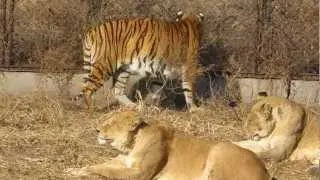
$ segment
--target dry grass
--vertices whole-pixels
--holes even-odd
[[[97,145],[95,137],[95,128],[98,123],[102,121],[106,113],[102,111],[88,113],[81,111],[67,104],[63,104],[58,100],[52,99],[43,94],[34,94],[27,96],[13,97],[2,94],[0,97],[0,134],[1,138],[0,147],[0,179],[71,179],[63,174],[63,170],[70,167],[80,167],[101,162],[117,153],[101,145]],[[156,110],[153,108],[145,108],[143,113],[148,121],[159,120],[164,123],[168,123],[176,129],[195,135],[202,138],[208,138],[224,140],[238,140],[243,138],[242,121],[246,111],[246,107],[238,108],[233,110],[228,107],[218,103],[216,104],[212,102],[205,106],[203,111],[191,114],[187,112],[181,112],[169,110]],[[305,173],[306,165],[289,162],[273,163],[268,162],[267,165],[271,173],[280,179],[301,180],[312,179]]]

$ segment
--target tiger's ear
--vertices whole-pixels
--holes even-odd
[[[198,17],[200,22],[202,22],[204,19],[204,14],[202,13],[200,13],[196,16]]]
[[[184,14],[182,10],[179,10],[176,14],[176,20],[175,18],[176,22],[179,22],[182,18],[182,17]]]

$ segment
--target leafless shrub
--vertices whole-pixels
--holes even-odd
[[[53,1],[27,0],[17,2],[15,13],[14,58],[17,64],[37,64],[44,68],[53,67],[54,71],[59,66],[73,66],[81,64],[81,42],[79,35],[83,33],[86,28],[113,18],[139,16],[152,16],[169,20],[173,20],[176,12],[181,9],[187,14],[201,12],[205,14],[205,21],[203,25],[203,45],[221,43],[231,56],[232,53],[241,66],[241,72],[270,73],[282,74],[287,71],[291,73],[306,72],[317,72],[318,48],[317,38],[318,32],[318,9],[317,2],[310,0],[299,0],[294,2],[275,0],[270,5],[268,24],[263,29],[261,42],[256,43],[257,19],[257,1],[242,0],[238,1],[225,1],[221,0],[207,1],[203,0],[191,1],[171,1],[167,0],[161,1],[131,0],[112,1],[114,0],[103,1],[99,0],[91,1],[80,0],[66,1],[59,0]],[[259,67],[255,69],[256,62]],[[259,46],[259,53],[256,46]]]
[[[261,46],[262,50],[260,56],[262,59],[261,63],[259,67],[259,72],[263,72],[271,74],[282,74],[283,76],[294,74],[310,72],[310,65],[317,69],[316,65],[318,62],[318,39],[316,38],[318,35],[317,28],[318,30],[318,11],[317,2],[310,0],[299,0],[292,3],[288,1],[273,1],[272,6],[273,10],[271,16],[270,24],[263,33]]]
[[[60,0],[51,1],[31,0],[24,1],[17,1],[15,12],[14,57],[15,65],[35,65],[48,72],[60,72],[74,67],[79,68],[82,63],[81,35],[88,28],[103,22],[111,18],[116,18],[137,16],[144,17],[149,16],[169,20],[174,20],[175,13],[180,9],[187,14],[193,14],[201,12],[205,15],[205,20],[202,24],[202,49],[212,45],[218,49],[217,56],[209,56],[205,57],[206,67],[218,64],[216,57],[224,63],[223,68],[235,77],[244,72],[264,74],[277,74],[285,78],[302,72],[313,73],[319,73],[318,60],[318,9],[317,2],[310,0],[300,0],[293,2],[276,0],[269,4],[268,17],[259,20],[257,1],[242,0],[238,1],[232,1],[216,0],[212,1],[200,0],[194,1],[186,0],[182,1],[158,0],[154,1],[140,0],[122,0],[118,1],[110,0],[106,1],[98,0],[91,1],[83,0],[64,1]],[[259,24],[258,20],[266,22],[261,33],[261,39],[257,40],[257,31]]]
[[[66,69],[66,67],[74,66],[80,63],[81,65],[81,41],[80,36],[83,31],[87,13],[86,4],[79,0],[76,0],[72,2],[59,0],[57,1],[43,1],[37,0],[33,1],[29,0],[30,1],[21,1],[17,2],[17,6],[15,40],[19,42],[15,48],[15,58],[18,59],[17,64],[30,64],[39,66],[42,68],[49,69],[49,71],[54,71]]]

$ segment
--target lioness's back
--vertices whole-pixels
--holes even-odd
[[[213,146],[210,153],[209,158],[212,158],[213,165],[212,169],[214,169],[213,174],[215,180],[233,179],[235,180],[239,179],[240,180],[269,180],[270,178],[269,174],[262,161],[252,152],[246,149],[240,147],[228,142],[221,142]]]
[[[269,175],[263,163],[255,154],[248,150],[247,150],[228,142],[222,142],[202,140],[191,136],[175,134],[169,146],[170,148],[168,160],[165,169],[162,173],[163,176],[172,178],[176,180],[185,180],[202,179],[198,177],[219,180],[232,180],[236,179],[243,180],[269,180]]]
[[[212,145],[212,142],[197,139],[192,136],[176,134],[175,135],[171,142],[169,146],[170,148],[168,160],[166,167],[168,170],[170,175],[174,177],[185,177],[185,179],[192,179],[198,177],[203,171],[203,169],[198,167],[205,167],[209,152]]]

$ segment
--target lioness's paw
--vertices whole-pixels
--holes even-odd
[[[75,176],[87,176],[91,174],[88,172],[86,167],[82,167],[84,168],[69,168],[64,170],[64,173],[68,175]]]

